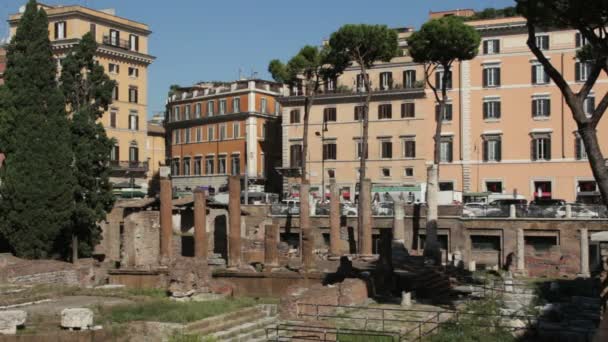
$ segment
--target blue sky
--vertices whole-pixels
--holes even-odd
[[[502,7],[514,5],[514,0],[280,0],[241,0],[221,1],[199,0],[47,0],[42,2],[52,5],[63,4],[80,4],[97,9],[116,8],[117,15],[149,24],[153,32],[150,41],[150,53],[158,58],[149,70],[149,114],[164,110],[167,90],[171,84],[189,85],[201,80],[233,80],[238,78],[240,68],[245,76],[251,75],[252,70],[258,73],[258,77],[269,78],[266,67],[272,58],[288,59],[304,44],[318,44],[343,24],[355,23],[385,24],[391,27],[411,26],[418,27],[426,20],[429,11],[463,8],[482,9],[488,7]],[[15,13],[27,0],[0,0],[0,18],[7,18],[9,14]],[[0,24],[0,33],[4,38],[9,32],[4,19]]]

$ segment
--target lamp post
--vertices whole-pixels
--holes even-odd
[[[321,161],[322,185],[321,194],[322,196],[321,201],[324,202],[325,200],[325,183],[324,162],[325,158],[324,153],[324,140],[325,132],[328,131],[326,119],[324,117],[323,120],[322,128],[321,132],[315,132],[316,137],[321,137],[321,148],[322,152],[321,155],[322,159]]]

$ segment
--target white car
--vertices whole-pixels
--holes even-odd
[[[468,203],[464,204],[462,214],[463,217],[472,217],[485,216],[484,214],[486,210],[487,206],[487,204],[486,203],[478,202],[470,202],[472,203]]]

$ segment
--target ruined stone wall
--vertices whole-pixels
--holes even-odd
[[[96,283],[92,259],[85,259],[76,264],[52,260],[28,260],[16,258],[9,254],[2,254],[0,257],[0,283],[26,285],[49,284],[59,285],[76,286],[80,285],[84,286]]]
[[[125,218],[124,225],[123,241],[122,244],[123,248],[121,258],[121,267],[127,267],[149,269],[158,264],[160,240],[159,235],[160,226],[159,223],[159,211],[142,211],[130,215]]]
[[[125,209],[114,207],[107,215],[105,220],[99,224],[102,232],[102,239],[98,245],[95,248],[94,254],[99,255],[104,255],[104,261],[111,262],[120,261],[120,229],[124,214]]]

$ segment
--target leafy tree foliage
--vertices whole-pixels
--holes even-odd
[[[473,59],[477,55],[481,39],[479,33],[472,27],[465,24],[461,18],[455,17],[443,17],[438,19],[431,20],[423,25],[420,30],[412,34],[408,40],[409,51],[414,61],[425,65],[425,76],[428,85],[432,90],[439,107],[435,118],[436,124],[434,135],[434,155],[433,162],[427,170],[427,202],[428,208],[426,228],[427,236],[425,247],[425,254],[431,256],[439,263],[440,257],[439,246],[437,242],[437,229],[438,207],[437,203],[440,155],[440,143],[443,120],[446,112],[448,97],[447,93],[449,80],[451,79],[452,66],[454,62]],[[431,83],[431,75],[438,71],[442,71],[442,78],[439,85]]]
[[[384,25],[371,25],[361,24],[355,25],[349,24],[342,27],[331,35],[329,43],[333,60],[345,60],[356,63],[360,69],[366,91],[366,98],[362,115],[363,125],[363,131],[359,175],[359,184],[361,185],[366,177],[366,163],[368,147],[369,123],[369,105],[371,101],[372,93],[372,85],[367,71],[379,62],[388,62],[399,53],[398,38],[396,31],[391,29]],[[358,227],[363,227],[363,205],[370,205],[359,201]]]
[[[481,11],[477,12],[472,16],[463,18],[465,21],[490,19],[501,18],[512,17],[517,16],[517,12],[515,6],[510,6],[503,8],[499,9],[493,8],[487,8]]]
[[[112,188],[109,180],[110,174],[109,155],[114,142],[108,137],[102,124],[98,121],[107,109],[112,100],[112,93],[115,83],[105,73],[103,67],[93,59],[98,46],[91,33],[86,33],[79,43],[63,61],[61,77],[61,89],[65,97],[69,115],[72,119],[70,125],[74,165],[74,173],[76,180],[74,191],[74,209],[70,228],[64,231],[64,240],[69,236],[77,237],[79,252],[89,256],[93,248],[99,240],[100,230],[97,223],[105,218],[107,213],[112,207],[113,203]],[[65,253],[65,244],[57,247]]]
[[[37,8],[37,1],[29,0],[15,35],[7,48],[7,69],[5,75],[5,85],[1,90],[0,111],[0,149],[7,155],[4,165],[0,171],[0,230],[18,256],[33,258],[49,257],[53,251],[53,246],[62,231],[70,226],[73,209],[73,193],[74,179],[72,169],[72,156],[69,125],[65,110],[65,102],[56,80],[56,65],[49,40],[48,21],[45,11]]]
[[[608,169],[597,138],[597,127],[605,112],[608,107],[608,92],[604,93],[601,100],[590,115],[585,114],[584,101],[588,97],[602,72],[608,75],[608,0],[600,0],[579,1],[574,0],[517,0],[517,10],[527,19],[528,39],[527,44],[530,49],[544,69],[560,90],[567,104],[571,111],[578,128],[578,133],[583,142],[591,168],[601,193],[604,204],[608,206]],[[557,28],[570,28],[578,30],[585,44],[578,53],[578,57],[589,65],[590,73],[582,86],[571,86],[559,71],[544,54],[542,50],[537,46],[535,36],[538,28]]]

